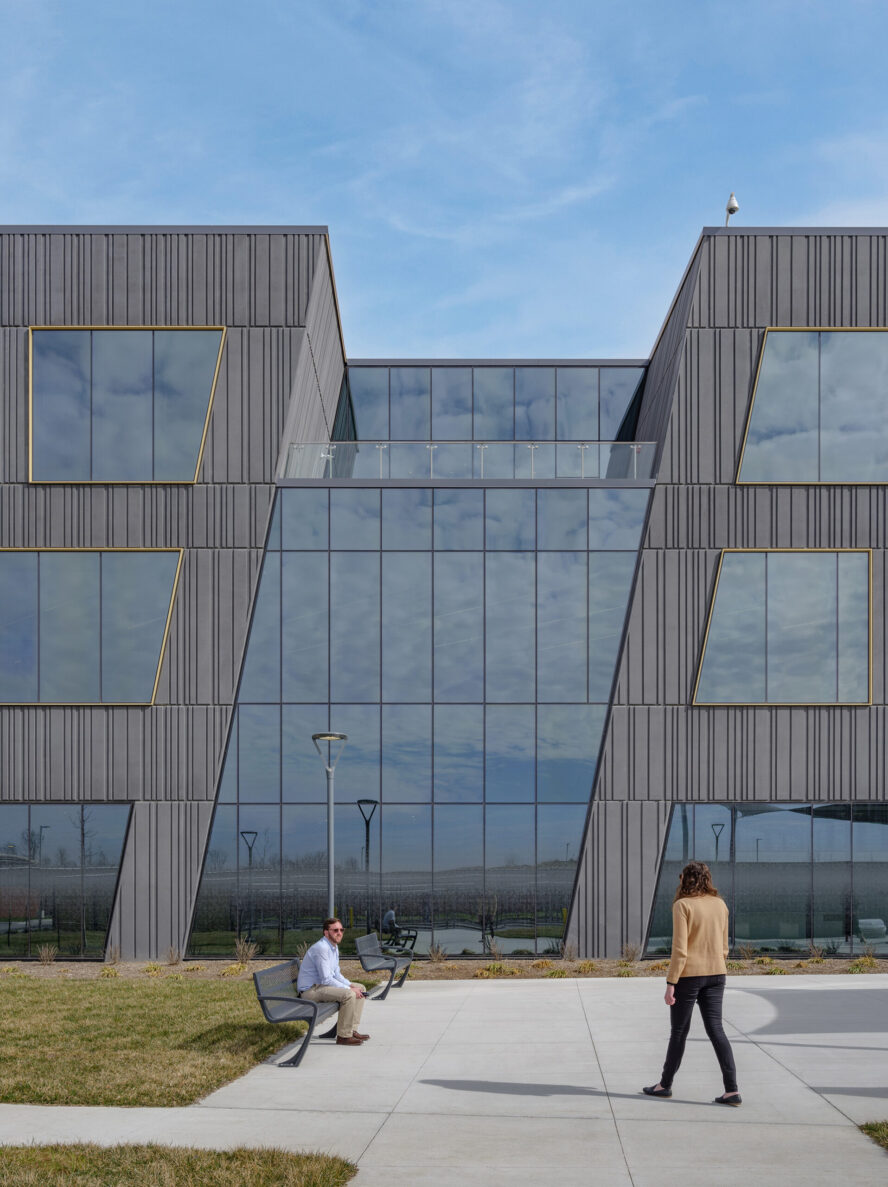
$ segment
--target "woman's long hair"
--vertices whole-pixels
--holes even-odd
[[[712,878],[710,870],[706,863],[698,861],[692,861],[685,866],[680,875],[679,885],[673,901],[677,901],[681,898],[703,896],[707,895],[716,896],[718,893],[712,882]]]

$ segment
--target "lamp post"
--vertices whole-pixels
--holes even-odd
[[[327,783],[327,885],[328,892],[327,913],[328,917],[334,916],[334,771],[347,741],[347,734],[332,732],[324,732],[312,734],[312,740],[325,768]],[[322,742],[332,745],[339,742],[339,747],[333,758],[329,751],[326,762],[320,743]]]
[[[366,928],[368,935],[370,931],[371,899],[370,866],[369,852],[370,836],[370,823],[379,802],[372,799],[359,799],[357,803],[365,824],[365,839],[364,856],[366,876],[367,905],[366,914]]]
[[[719,838],[721,833],[724,828],[724,822],[716,824],[716,823],[710,824],[715,838],[715,861],[718,862],[719,858]]]
[[[252,880],[253,849],[258,833],[254,830],[241,830],[240,835],[248,849],[248,937],[252,940],[253,914],[253,903]]]

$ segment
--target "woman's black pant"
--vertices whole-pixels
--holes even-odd
[[[723,1029],[722,1008],[726,979],[725,975],[681,977],[675,986],[675,1003],[670,1009],[671,1035],[660,1083],[665,1088],[670,1088],[683,1056],[695,1002],[699,1005],[705,1031],[712,1044],[719,1062],[726,1092],[737,1091],[736,1072],[732,1049]]]

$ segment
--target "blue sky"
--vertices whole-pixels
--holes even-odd
[[[239,0],[0,1],[0,223],[329,224],[348,355],[352,357],[646,357],[702,226],[723,224],[727,194],[734,189],[742,206],[734,225],[888,225],[888,98],[884,63],[888,7],[879,2],[658,3],[604,4],[581,0],[313,0]]]

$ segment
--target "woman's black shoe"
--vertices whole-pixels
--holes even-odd
[[[672,1096],[672,1090],[665,1088],[659,1088],[655,1085],[642,1088],[643,1093],[649,1096],[668,1098]]]
[[[743,1102],[741,1097],[739,1093],[729,1096],[721,1096],[714,1098],[714,1103],[735,1107],[740,1105]]]

